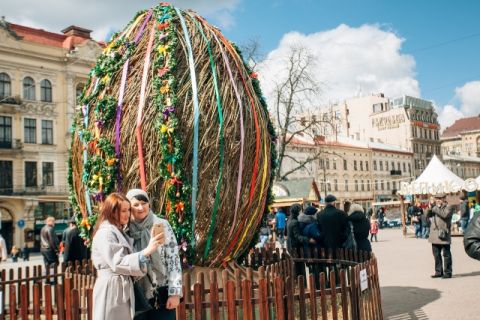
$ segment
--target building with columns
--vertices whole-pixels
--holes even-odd
[[[474,178],[478,177],[480,174],[480,116],[474,116],[460,119],[455,121],[455,123],[445,129],[441,136],[441,150],[444,163],[453,172],[463,179]]]
[[[89,71],[102,49],[101,44],[91,39],[89,30],[71,25],[60,33],[55,33],[10,23],[2,19],[0,23],[0,209],[1,233],[5,238],[9,247],[13,245],[21,247],[26,244],[31,247],[35,246],[35,240],[46,216],[53,215],[60,221],[58,227],[62,227],[61,220],[69,216],[68,207],[67,165],[70,142],[70,129],[76,106],[76,98],[86,82]]]
[[[338,136],[343,135],[356,140],[397,146],[402,149],[414,154],[414,158],[412,171],[414,176],[419,176],[434,154],[440,155],[440,145],[438,117],[431,101],[408,96],[404,96],[392,99],[385,97],[382,93],[360,97],[347,99],[339,103],[324,108],[320,108],[316,117],[337,119],[334,125],[338,126]],[[332,131],[326,136],[333,137]]]
[[[376,142],[365,142],[349,138],[341,137],[330,140],[320,137],[313,139],[307,136],[296,135],[285,149],[290,158],[285,158],[281,168],[282,172],[287,172],[296,167],[298,163],[310,158],[317,158],[290,174],[287,179],[292,180],[313,177],[320,190],[323,199],[329,192],[335,194],[340,201],[354,201],[368,207],[374,202],[387,201],[392,200],[402,181],[410,181],[413,176],[413,153],[397,146],[388,145]]]

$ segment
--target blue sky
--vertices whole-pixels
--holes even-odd
[[[459,117],[480,114],[480,21],[480,1],[466,0],[415,0],[390,1],[370,0],[290,0],[257,1],[251,0],[180,0],[171,2],[182,8],[191,8],[222,29],[226,37],[240,45],[256,38],[261,45],[260,49],[268,59],[261,70],[268,74],[263,77],[262,85],[268,93],[270,75],[275,74],[275,63],[284,54],[289,43],[300,42],[318,55],[320,80],[325,83],[323,104],[360,94],[368,94],[383,91],[388,95],[410,94],[434,101],[442,124],[447,125]],[[138,10],[155,5],[157,1],[73,0],[16,0],[2,4],[0,12],[9,21],[58,32],[68,25],[75,24],[92,29],[97,39],[104,37],[111,30],[121,29]]]

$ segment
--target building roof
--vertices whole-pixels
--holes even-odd
[[[445,129],[441,136],[442,139],[456,137],[463,133],[470,132],[468,131],[480,130],[480,116],[476,116],[472,117],[464,118],[456,120],[454,124],[450,126]]]
[[[90,30],[75,26],[70,26],[63,30],[63,34],[42,30],[44,29],[39,29],[12,23],[4,23],[3,26],[5,26],[20,39],[23,41],[31,42],[43,45],[71,50],[76,46],[90,39]]]

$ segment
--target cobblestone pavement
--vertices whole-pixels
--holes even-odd
[[[411,236],[403,237],[401,229],[396,229],[381,229],[378,235],[378,242],[372,244],[373,250],[377,257],[378,261],[382,299],[385,319],[394,320],[420,319],[425,320],[457,319],[461,320],[480,319],[480,312],[478,303],[480,290],[480,261],[474,260],[467,256],[463,248],[463,237],[454,237],[452,242],[453,278],[449,279],[433,279],[429,276],[434,273],[434,262],[430,243],[424,239],[416,239]]]

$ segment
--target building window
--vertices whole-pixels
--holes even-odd
[[[25,162],[25,186],[28,187],[36,187],[37,185],[37,162],[27,162],[29,161]]]
[[[369,171],[369,164],[367,160],[365,163],[366,171]]]
[[[40,82],[41,87],[41,101],[46,102],[52,102],[52,86],[50,81],[46,79],[45,79]]]
[[[6,161],[0,160],[0,194],[7,194],[12,192],[13,186],[13,162],[11,161]]]
[[[371,182],[369,179],[367,182],[367,191],[371,191]]]
[[[53,121],[51,120],[42,120],[42,144],[53,144]]]
[[[42,185],[45,186],[53,186],[54,184],[54,179],[53,162],[43,162],[42,165]]]
[[[358,161],[354,160],[354,170],[357,170],[357,162]]]
[[[64,202],[40,202],[35,210],[34,215],[35,219],[40,220],[44,220],[46,217],[51,216],[58,220],[65,219],[69,218],[69,213]]]
[[[348,191],[348,180],[345,180],[345,191]]]
[[[392,190],[390,188],[390,181],[387,181],[387,191],[388,191]]]
[[[378,191],[378,180],[375,180],[375,190]]]
[[[358,180],[355,180],[355,191],[359,191]]]
[[[373,168],[375,172],[377,169],[377,164],[376,160],[373,160]]]
[[[382,179],[380,185],[381,189],[379,189],[383,191],[384,189],[384,182]]]
[[[338,191],[338,180],[336,179],[334,179],[334,191]]]
[[[361,180],[361,191],[365,191],[365,189],[364,180]]]
[[[80,83],[76,85],[76,98],[78,99],[81,95],[83,91],[85,85],[84,83]]]
[[[326,160],[326,169],[329,170],[330,170],[330,162],[328,158]]]
[[[403,171],[405,174],[406,170],[406,164],[407,163],[403,162]]]
[[[347,159],[346,161],[344,158],[343,163],[344,170],[347,170]]]
[[[6,99],[11,97],[11,82],[10,77],[8,74],[4,73],[0,73],[0,99]]]
[[[392,160],[391,165],[391,170],[395,170],[395,164]]]
[[[36,143],[36,119],[25,118],[24,121],[24,142],[27,143]]]
[[[335,159],[332,161],[333,169],[333,170],[337,170],[337,163]]]
[[[394,180],[392,183],[392,189],[394,190],[398,189],[396,187],[396,183]]]
[[[383,171],[383,161],[379,161],[380,169],[380,171]]]
[[[12,146],[12,117],[0,116],[0,148],[11,148]]]
[[[329,182],[327,182],[327,188],[328,192],[331,192],[331,183]]]
[[[360,171],[363,171],[363,161],[360,161]]]
[[[385,161],[385,170],[388,171],[389,169],[389,165],[388,161]]]
[[[35,100],[35,84],[34,80],[30,77],[25,77],[23,80],[23,98],[27,100]]]

